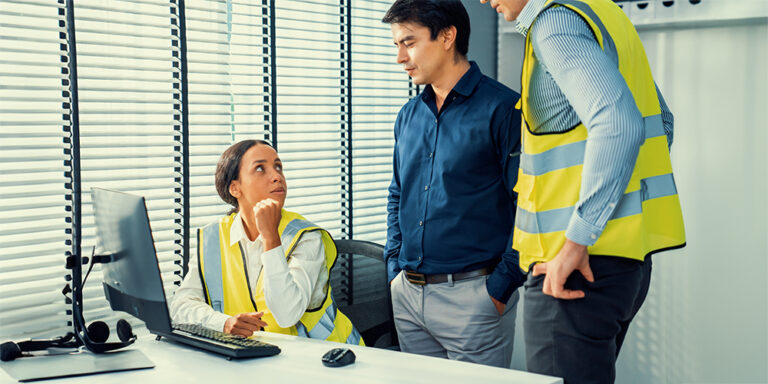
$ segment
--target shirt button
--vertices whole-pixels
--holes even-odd
[[[590,239],[594,239],[592,240],[596,239],[597,236],[594,234],[593,233],[590,237],[592,238]]]
[[[433,156],[433,152],[430,152],[428,156],[430,158],[434,157]]]
[[[423,221],[419,221],[419,226],[423,226]]]
[[[428,185],[425,185],[424,190],[427,191],[428,189]]]
[[[438,123],[438,119],[436,117],[435,121],[436,125]]]

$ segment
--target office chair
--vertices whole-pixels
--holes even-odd
[[[332,270],[330,278],[334,299],[341,312],[347,315],[361,334],[367,346],[399,350],[399,346],[394,323],[386,266],[383,257],[383,246],[372,242],[355,240],[335,240],[338,254],[336,264]]]

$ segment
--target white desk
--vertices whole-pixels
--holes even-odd
[[[153,335],[142,336],[131,348],[140,349],[156,366],[151,369],[91,375],[56,380],[51,383],[113,383],[140,384],[181,382],[188,383],[231,383],[238,379],[263,383],[409,383],[428,384],[467,383],[488,384],[493,383],[562,384],[562,379],[518,371],[367,347],[349,346],[357,356],[355,364],[340,368],[329,368],[322,365],[321,357],[327,350],[341,346],[337,343],[262,332],[261,340],[277,345],[283,351],[274,357],[234,360],[229,361],[222,356],[164,340],[156,341]],[[0,382],[14,382],[4,371],[0,370]]]

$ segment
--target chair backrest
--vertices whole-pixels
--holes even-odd
[[[367,346],[392,349],[398,345],[392,312],[391,300],[385,262],[383,258],[383,246],[372,242],[355,240],[335,240],[338,253],[336,264],[332,270],[330,279],[335,301],[340,310],[347,315],[360,332]]]

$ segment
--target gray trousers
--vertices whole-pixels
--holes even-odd
[[[406,352],[470,362],[506,368],[510,367],[514,340],[516,309],[520,294],[516,290],[508,301],[503,315],[499,315],[486,289],[487,275],[456,282],[448,282],[436,284],[418,285],[409,283],[401,271],[391,283],[392,303],[395,323],[401,350]]]
[[[591,256],[589,262],[595,278],[595,283],[590,283],[577,271],[571,274],[565,284],[565,288],[583,290],[586,297],[575,300],[562,300],[543,294],[542,289],[544,274],[534,277],[531,272],[525,285],[524,319],[527,368],[531,372],[563,377],[566,384],[587,383],[613,383],[615,379],[615,362],[631,321],[637,313],[646,298],[650,282],[652,261],[649,255],[644,262],[615,257]]]

